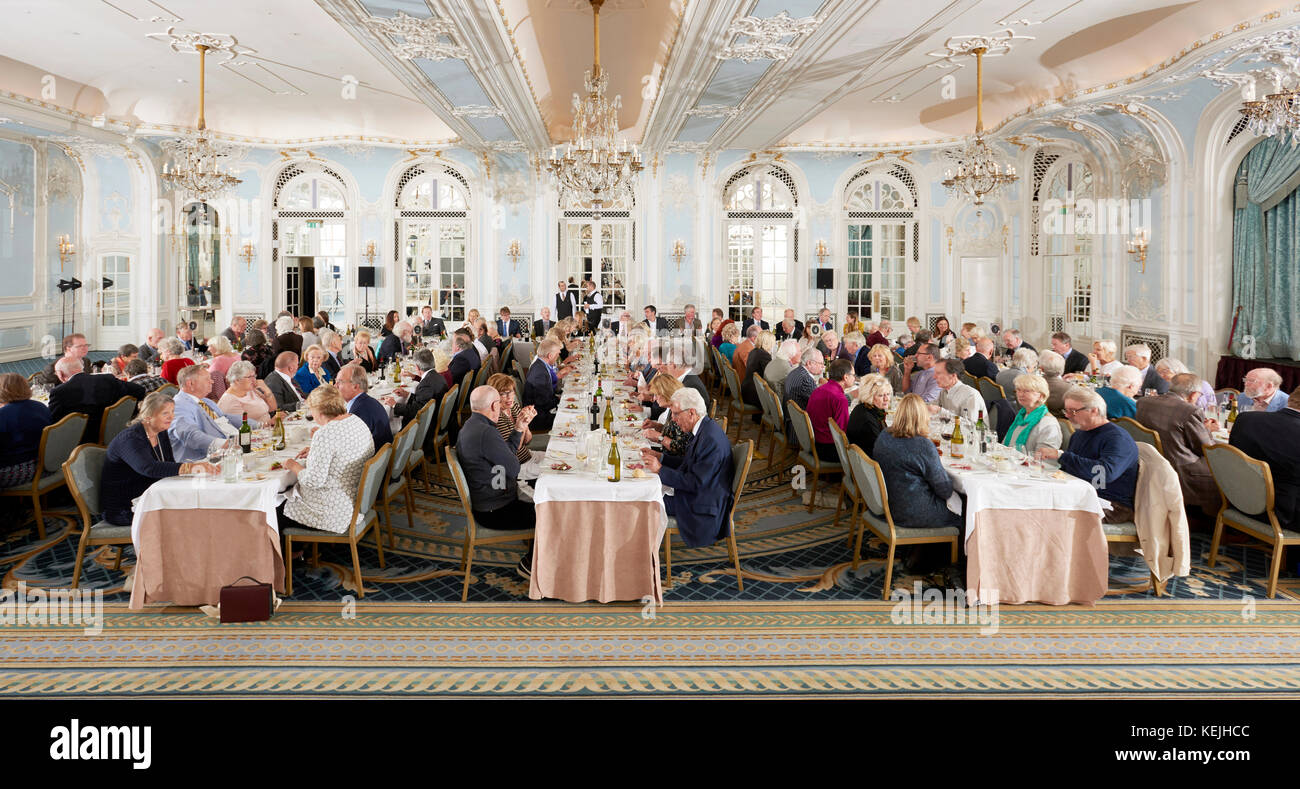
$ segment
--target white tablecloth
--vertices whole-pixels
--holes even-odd
[[[219,510],[241,509],[263,511],[266,515],[267,525],[279,531],[275,510],[284,497],[281,491],[290,486],[296,477],[292,472],[282,471],[267,472],[264,480],[246,479],[233,483],[223,483],[219,477],[175,477],[158,480],[135,502],[132,529],[132,542],[138,542],[140,523],[145,514],[152,511],[169,509],[176,510],[210,509]]]
[[[1100,501],[1094,488],[1084,480],[1074,477],[1067,479],[1034,479],[1021,476],[1019,472],[999,473],[981,469],[977,462],[972,465],[968,459],[959,462],[975,467],[970,471],[952,468],[952,461],[945,457],[942,462],[951,479],[955,490],[966,495],[966,541],[974,534],[977,513],[987,509],[1085,511],[1101,516],[1102,512]],[[950,511],[961,514],[960,500],[955,494],[948,502]]]

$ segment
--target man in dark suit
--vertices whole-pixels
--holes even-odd
[[[1020,331],[1014,328],[1011,328],[1004,331],[1002,337],[1005,349],[1005,353],[1009,356],[1022,347],[1036,352],[1036,348],[1023,340]]]
[[[976,352],[964,360],[965,371],[976,378],[987,377],[995,380],[999,371],[996,365],[990,360],[990,356],[994,351],[993,341],[989,338],[983,337],[975,342]]]
[[[1274,485],[1276,514],[1282,527],[1293,530],[1300,529],[1300,386],[1290,396],[1285,407],[1276,412],[1254,411],[1240,413],[1231,431],[1229,443],[1253,458],[1269,463]]]
[[[383,405],[367,393],[369,382],[364,368],[354,363],[343,367],[336,379],[336,386],[346,403],[347,411],[361,419],[371,431],[376,449],[394,441],[388,414]]]
[[[1218,488],[1203,452],[1203,446],[1215,442],[1203,419],[1203,413],[1194,403],[1200,396],[1201,379],[1193,374],[1179,374],[1172,377],[1169,393],[1159,396],[1137,398],[1136,421],[1160,434],[1163,453],[1178,474],[1186,504],[1198,506],[1207,513],[1217,513],[1221,500]]]
[[[413,356],[414,365],[419,369],[415,371],[403,370],[403,376],[409,376],[417,381],[414,391],[403,401],[398,401],[391,396],[384,398],[384,402],[393,407],[394,416],[400,416],[404,426],[417,417],[420,410],[431,400],[439,401],[448,389],[446,382],[442,375],[433,370],[435,365],[433,351],[421,347]]]
[[[1086,373],[1089,368],[1089,361],[1086,355],[1072,348],[1071,336],[1064,332],[1057,332],[1051,335],[1050,341],[1052,350],[1061,355],[1065,361],[1065,367],[1064,374],[1079,373]]]
[[[642,451],[648,471],[658,473],[663,484],[673,488],[673,495],[664,498],[668,515],[676,517],[678,529],[687,547],[708,546],[727,535],[728,514],[732,501],[731,483],[734,471],[730,443],[719,425],[708,417],[704,402],[694,388],[683,388],[675,393],[670,401],[671,417],[683,431],[695,435],[683,456],[675,456],[658,453],[648,449]]]
[[[666,319],[661,318],[657,316],[657,308],[653,305],[647,305],[644,310],[645,319],[641,323],[654,331],[652,332],[656,334],[662,331],[666,331],[669,327]]]
[[[555,297],[555,315],[557,320],[572,317],[576,311],[581,300],[577,290],[569,287],[565,281],[560,281],[557,286],[557,293]]]
[[[511,338],[523,336],[523,330],[522,325],[519,321],[511,319],[511,310],[507,307],[502,307],[499,312],[499,318],[497,319],[496,326],[498,332],[502,338]]]
[[[83,413],[89,417],[80,443],[95,443],[99,441],[100,426],[104,409],[125,396],[130,396],[138,400],[143,399],[146,393],[141,386],[122,381],[112,375],[94,375],[82,372],[81,361],[64,356],[55,365],[56,374],[62,383],[50,391],[49,404],[52,420],[56,422],[70,413]]]
[[[390,362],[399,355],[404,355],[408,352],[413,334],[413,326],[403,319],[394,325],[392,334],[384,339],[377,354],[377,359],[381,364]]]
[[[795,313],[793,309],[786,309],[784,312],[783,321],[777,324],[775,331],[775,339],[779,342],[789,339],[798,340],[802,338],[804,331],[804,324],[795,318]]]
[[[523,404],[534,407],[538,413],[531,424],[535,432],[550,430],[555,417],[554,410],[558,405],[559,397],[557,389],[559,382],[570,370],[557,371],[556,366],[559,357],[560,345],[556,340],[545,340],[539,345],[536,356],[527,372],[524,384]]]
[[[700,377],[691,371],[690,366],[666,360],[661,360],[658,364],[659,373],[671,376],[679,381],[686,387],[692,388],[699,392],[705,403],[706,415],[711,404],[711,398],[706,387]],[[651,414],[656,418],[661,411]],[[652,412],[657,410],[652,406]]]
[[[272,352],[269,359],[278,359],[282,353],[292,353],[296,359],[301,359],[302,353],[302,336],[293,330],[291,318],[281,318],[276,321],[283,327],[288,325],[288,329],[280,331],[272,343]],[[272,361],[270,364],[264,363],[265,369],[259,371],[259,375],[263,378],[267,378],[276,364]]]
[[[285,351],[273,357],[273,370],[262,377],[276,400],[278,410],[291,412],[297,410],[304,396],[299,385],[294,378],[299,366],[299,357],[291,351]]]
[[[472,390],[469,401],[472,413],[462,428],[455,446],[455,453],[463,471],[469,491],[471,509],[476,523],[491,529],[522,530],[534,528],[536,517],[534,503],[519,498],[518,477],[520,466],[517,455],[524,431],[535,417],[531,407],[524,407],[516,418],[515,429],[506,440],[502,438],[497,426],[501,411],[500,395],[495,388],[484,385]],[[528,579],[532,564],[532,549],[531,544],[516,570],[519,574]]]
[[[754,307],[751,311],[751,316],[743,321],[742,328],[742,334],[752,325],[757,325],[764,331],[771,329],[769,325],[766,321],[762,320],[763,312],[762,307]]]
[[[220,333],[224,337],[233,345],[238,342],[242,342],[246,329],[246,319],[240,316],[237,316],[233,318],[229,327]]]
[[[322,366],[335,378],[344,363],[342,357],[342,347],[343,343],[341,335],[329,329],[322,329],[319,340],[321,345],[326,351],[326,358]]]
[[[453,336],[453,344],[456,351],[448,367],[453,383],[465,386],[472,384],[472,377],[469,381],[463,380],[467,374],[472,376],[481,366],[482,360],[473,344],[473,335],[466,329],[458,329]]]
[[[202,353],[206,353],[207,347],[205,343],[202,343],[193,337],[193,332],[188,323],[182,323],[177,325],[176,330],[176,335],[181,341],[187,350],[196,350]]]
[[[551,311],[549,307],[542,307],[540,310],[540,318],[533,322],[533,336],[537,338],[545,337],[550,330],[555,325],[555,321],[551,320]]]
[[[445,323],[442,318],[434,317],[431,305],[425,305],[421,310],[421,337],[440,337],[446,333]]]
[[[1142,385],[1138,395],[1144,394],[1146,389],[1154,389],[1157,393],[1162,395],[1168,392],[1169,383],[1160,376],[1151,361],[1151,348],[1145,344],[1136,344],[1125,347],[1124,354],[1126,364],[1133,366],[1143,375]]]

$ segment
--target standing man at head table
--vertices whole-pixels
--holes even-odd
[[[424,305],[421,310],[421,337],[440,337],[446,334],[445,323],[442,318],[434,316],[431,305]]]
[[[603,296],[597,289],[594,280],[585,280],[584,285],[586,292],[583,302],[586,307],[588,326],[590,330],[594,331],[600,326],[602,314],[605,306]]]

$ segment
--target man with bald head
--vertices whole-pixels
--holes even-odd
[[[76,412],[85,414],[89,418],[80,443],[95,443],[99,441],[100,425],[104,409],[126,395],[138,400],[143,399],[146,393],[141,386],[123,381],[112,375],[94,375],[83,371],[82,359],[64,355],[54,365],[55,373],[61,383],[50,392],[49,405],[53,422],[57,422],[66,415]]]
[[[145,342],[139,346],[139,359],[148,365],[161,364],[159,345],[165,334],[160,328],[151,328],[147,333]]]
[[[975,378],[986,377],[996,381],[999,370],[991,360],[994,353],[994,343],[992,339],[987,337],[981,337],[975,343],[976,352],[964,360],[964,365],[967,372]]]
[[[298,355],[290,351],[284,351],[275,357],[273,370],[265,378],[265,383],[275,397],[278,411],[296,411],[305,396],[294,377],[298,369]]]
[[[526,406],[520,412],[508,438],[503,438],[497,426],[502,406],[499,393],[494,387],[483,384],[470,392],[471,415],[462,427],[454,450],[464,473],[475,522],[488,528],[503,530],[525,530],[535,528],[536,516],[533,503],[519,498],[518,479],[520,465],[517,455],[526,428],[537,413],[533,406]],[[531,546],[516,570],[526,578],[531,574],[532,554]]]

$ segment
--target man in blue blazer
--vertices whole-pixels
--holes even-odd
[[[175,461],[182,463],[204,460],[210,448],[238,437],[238,426],[242,424],[242,416],[222,413],[215,402],[207,397],[211,390],[212,384],[206,365],[191,365],[181,369],[178,375],[180,390],[174,397],[175,417],[168,431]],[[250,425],[256,426],[256,422],[250,419]]]
[[[388,413],[382,404],[367,393],[369,381],[365,369],[355,362],[342,367],[335,383],[346,404],[347,411],[361,419],[371,431],[374,443],[377,448],[394,441]]]
[[[501,337],[505,338],[509,338],[522,336],[523,330],[520,322],[511,319],[511,313],[508,307],[502,307],[499,312],[499,317],[496,323],[496,327]]]
[[[649,471],[658,473],[662,484],[673,488],[674,495],[664,498],[668,514],[677,518],[677,528],[688,547],[708,546],[727,535],[727,517],[732,501],[731,483],[734,471],[730,443],[719,425],[707,417],[704,402],[697,391],[689,387],[678,390],[672,397],[670,403],[672,418],[682,430],[694,435],[684,456],[661,455],[649,449],[641,450]]]
[[[560,379],[569,371],[559,372],[556,368],[561,344],[552,338],[544,341],[539,345],[536,356],[526,374],[523,397],[523,405],[535,407],[537,413],[531,424],[534,432],[550,430],[555,418],[555,410],[559,403],[558,387]]]

